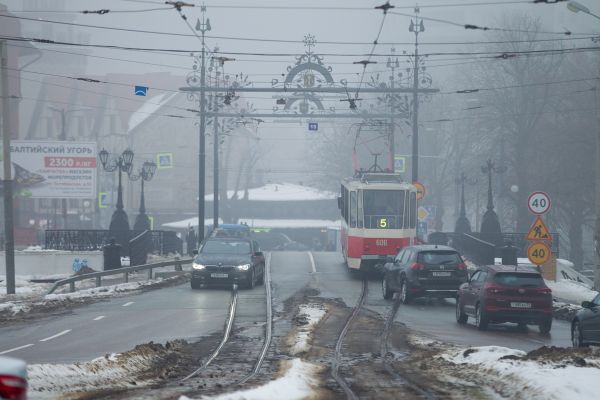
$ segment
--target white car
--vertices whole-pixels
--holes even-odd
[[[27,396],[27,366],[24,361],[14,358],[0,356],[0,400],[26,400]]]

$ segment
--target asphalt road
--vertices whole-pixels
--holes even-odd
[[[225,288],[192,291],[187,283],[179,286],[150,291],[142,294],[116,298],[77,308],[65,315],[50,317],[8,327],[0,327],[0,353],[25,359],[29,363],[66,363],[89,360],[106,354],[130,350],[138,344],[154,341],[160,343],[175,339],[194,339],[222,331],[230,300],[230,292]],[[554,320],[551,336],[542,336],[533,325],[527,333],[519,332],[514,325],[507,324],[495,326],[484,332],[478,331],[472,323],[464,326],[456,323],[453,302],[419,301],[414,304],[401,306],[395,320],[436,339],[461,345],[480,346],[491,345],[504,346],[528,351],[543,345],[570,346],[569,323]],[[320,297],[338,299],[352,307],[357,301],[361,286],[361,277],[347,272],[340,253],[313,253],[314,265],[308,252],[272,252],[271,269],[274,311],[281,311],[285,301],[308,285],[320,291]],[[235,323],[238,327],[255,325],[257,337],[261,335],[265,312],[264,287],[258,286],[250,291],[242,289]],[[381,298],[380,280],[370,279],[366,306],[376,312],[386,315],[392,303]],[[286,324],[290,322],[277,320],[275,324]]]
[[[414,304],[401,305],[396,316],[396,321],[404,324],[415,331],[424,333],[431,338],[450,343],[467,346],[483,346],[494,345],[529,351],[544,345],[563,347],[570,347],[570,324],[565,321],[554,320],[551,334],[546,336],[539,334],[537,326],[530,326],[527,333],[520,332],[515,324],[490,325],[488,331],[480,331],[473,325],[473,319],[469,319],[469,323],[465,325],[458,324],[455,319],[454,301],[450,299],[441,302],[436,300],[417,299]],[[353,275],[345,270],[342,255],[335,253],[315,253],[317,274],[320,278],[319,287],[322,291],[322,296],[343,299],[347,305],[353,306],[357,300],[361,285],[360,277]],[[387,315],[393,302],[382,299],[381,281],[377,279],[369,279],[369,290],[366,307],[383,315]]]

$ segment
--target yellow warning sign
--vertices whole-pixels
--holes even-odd
[[[552,241],[552,237],[546,225],[542,220],[541,216],[538,216],[533,224],[529,230],[525,238],[527,240],[543,240]]]
[[[545,264],[548,260],[551,255],[551,251],[549,247],[545,243],[541,242],[537,242],[529,246],[527,254],[530,261],[535,265],[539,266]]]

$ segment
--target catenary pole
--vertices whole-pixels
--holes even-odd
[[[4,245],[5,251],[6,281],[7,294],[15,294],[15,274],[13,212],[13,191],[12,168],[10,153],[10,141],[11,137],[9,117],[10,113],[8,82],[8,62],[7,45],[5,40],[0,40],[0,62],[1,70],[0,75],[2,99],[2,111],[3,157],[4,177],[3,184],[5,241]]]

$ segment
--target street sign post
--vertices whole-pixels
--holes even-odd
[[[547,193],[539,191],[536,191],[531,194],[528,199],[528,207],[531,212],[537,215],[541,215],[546,213],[550,209],[551,203],[550,199]]]
[[[536,240],[548,241],[552,241],[552,236],[550,233],[548,228],[539,215],[530,228],[525,238],[527,240],[531,240],[538,241]]]
[[[426,190],[424,186],[424,185],[419,182],[413,182],[413,184],[416,188],[417,190],[417,194],[416,196],[417,200],[420,200],[424,198],[426,194]]]
[[[547,262],[551,254],[551,251],[547,244],[540,242],[535,242],[529,246],[527,254],[530,261],[535,265],[540,266]]]

